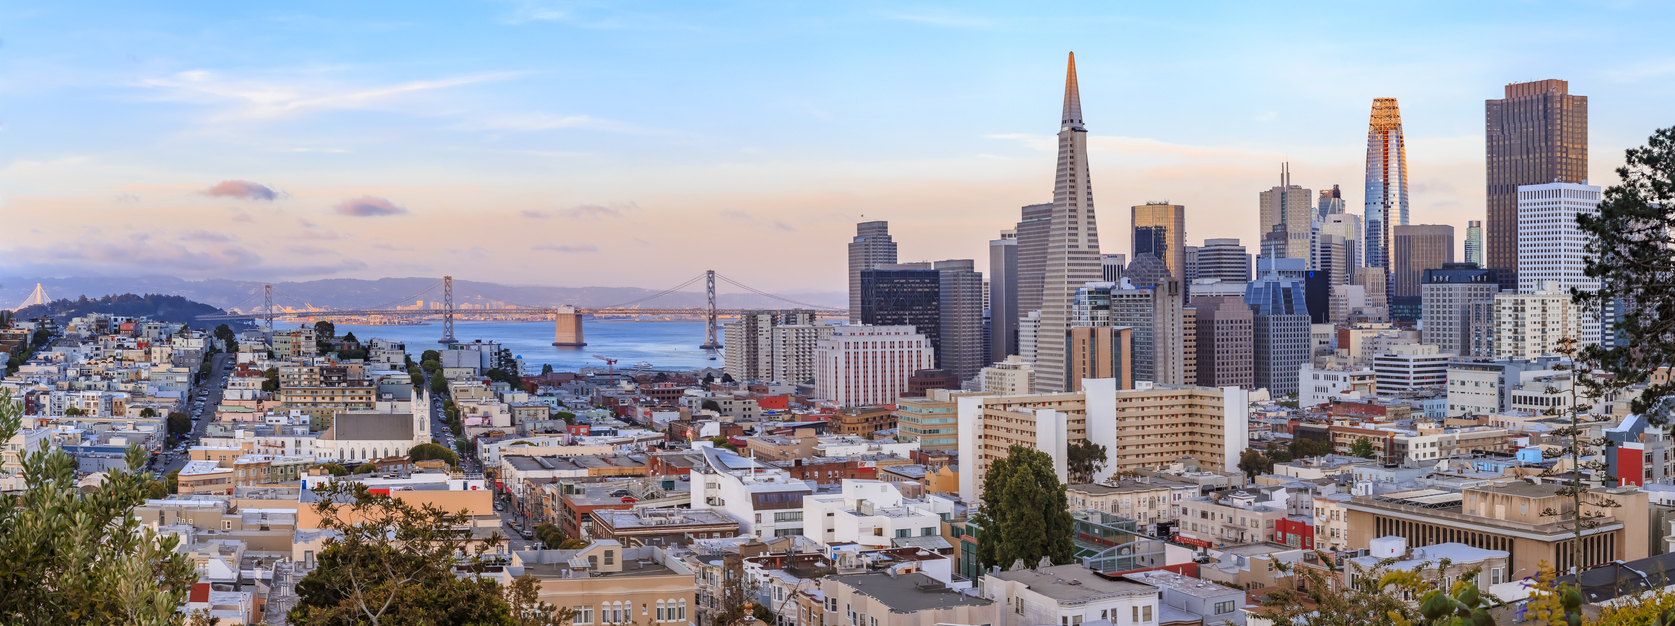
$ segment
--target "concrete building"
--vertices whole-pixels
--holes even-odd
[[[975,271],[973,260],[947,260],[934,263],[939,279],[939,337],[931,344],[936,350],[938,367],[951,373],[961,381],[972,379],[988,362],[984,349],[983,304],[983,275]]]
[[[897,263],[897,245],[889,235],[887,220],[857,223],[857,234],[848,245],[849,303],[850,312],[849,319],[850,323],[862,323],[861,310],[861,272],[885,265],[891,265]]]
[[[1334,275],[1332,279],[1340,284],[1349,284],[1355,269],[1364,266],[1364,252],[1363,247],[1364,227],[1360,216],[1355,214],[1337,213],[1323,217],[1318,230],[1318,236],[1331,235],[1343,239],[1346,271],[1342,277]]]
[[[714,509],[726,514],[738,522],[740,533],[765,538],[803,535],[802,515],[804,498],[813,493],[807,483],[792,477],[785,471],[727,451],[713,448],[701,448],[704,462],[692,468],[692,511]]]
[[[1083,124],[1073,53],[1067,69],[1064,107],[1058,139],[1058,154],[1052,217],[1050,223],[1042,292],[1041,322],[1036,351],[1036,387],[1041,391],[1064,389],[1065,339],[1068,334],[1071,301],[1077,288],[1101,277],[1098,235],[1088,161],[1087,132]]]
[[[1449,365],[1458,355],[1439,352],[1437,346],[1425,344],[1394,345],[1386,351],[1373,357],[1373,366],[1377,379],[1377,390],[1381,393],[1412,391],[1424,388],[1438,388],[1446,386]]]
[[[1409,219],[1408,177],[1406,166],[1405,141],[1398,104],[1396,98],[1375,98],[1370,116],[1367,139],[1366,178],[1364,201],[1366,267],[1385,269],[1386,293],[1392,291],[1389,272],[1395,269],[1394,242],[1395,227],[1408,225]]]
[[[909,563],[906,568],[892,569],[886,572],[849,573],[821,578],[818,582],[817,597],[823,601],[823,614],[815,624],[866,626],[934,626],[940,624],[1002,624],[1005,617],[1002,604],[994,600],[965,594],[949,588],[945,583],[914,569]]]
[[[696,582],[693,571],[670,551],[659,547],[626,547],[613,540],[596,540],[580,550],[535,550],[513,551],[511,563],[500,575],[502,585],[510,586],[516,577],[531,576],[537,581],[539,599],[560,607],[568,607],[577,613],[571,622],[577,626],[626,623],[683,625],[692,623],[696,606]]]
[[[807,379],[774,379],[776,365],[788,372],[810,371],[809,358],[797,341],[808,337],[793,333],[780,336],[786,345],[781,346],[775,336],[775,329],[782,326],[801,326],[810,328],[804,335],[819,335],[818,331],[812,330],[816,323],[812,312],[796,310],[779,311],[769,310],[752,310],[740,315],[738,320],[723,325],[723,343],[726,347],[724,365],[724,371],[738,381],[761,381],[776,380],[793,383]],[[783,347],[794,352],[782,355],[776,349]],[[801,356],[802,364],[794,363]]]
[[[815,376],[815,351],[820,341],[832,333],[834,326],[818,323],[804,324],[778,325],[770,329],[772,351],[771,360],[771,380],[792,384],[812,382]],[[735,380],[749,380],[739,378],[735,375]]]
[[[1183,384],[1192,385],[1198,385],[1197,321],[1197,309],[1192,307],[1182,307],[1182,344]]]
[[[1601,285],[1599,279],[1586,277],[1583,272],[1586,254],[1583,247],[1591,236],[1581,231],[1577,223],[1577,215],[1597,215],[1602,189],[1597,186],[1565,182],[1519,186],[1517,194],[1518,238],[1518,290],[1523,293],[1533,293],[1549,283],[1556,283],[1561,291],[1567,293],[1573,288],[1587,292],[1597,291]],[[1580,311],[1579,338],[1583,345],[1599,344],[1601,323],[1596,315]]]
[[[839,492],[810,495],[803,499],[804,535],[824,545],[853,544],[877,548],[891,548],[895,539],[935,536],[939,533],[941,518],[927,502],[905,498],[895,483],[876,480],[862,480],[844,479]]]
[[[1005,231],[1001,238],[989,241],[989,352],[986,363],[1000,362],[1010,355],[1018,354],[1019,283],[1018,244],[1015,231]]]
[[[1470,263],[1449,263],[1437,269],[1426,269],[1421,280],[1423,318],[1424,322],[1422,334],[1424,342],[1438,346],[1440,351],[1463,355],[1470,355],[1471,319],[1471,303],[1492,298],[1500,289],[1496,270],[1481,268]]]
[[[1126,278],[1119,284],[1096,282],[1086,284],[1078,290],[1072,306],[1071,323],[1073,327],[1126,327],[1131,329],[1131,344],[1133,351],[1129,358],[1132,379],[1176,384],[1185,380],[1184,363],[1181,357],[1183,346],[1181,311],[1181,300],[1178,296],[1179,280],[1167,279],[1158,286],[1138,286]]]
[[[1576,308],[1571,302],[1570,296],[1554,281],[1549,281],[1534,293],[1498,293],[1491,300],[1472,302],[1473,312],[1474,356],[1492,358],[1533,359],[1546,355],[1557,354],[1561,339],[1568,337],[1584,341]],[[1478,336],[1480,325],[1482,336]]]
[[[1303,283],[1286,272],[1302,272],[1307,261],[1299,258],[1258,259],[1258,277],[1248,285],[1244,300],[1251,308],[1252,340],[1252,383],[1254,387],[1268,389],[1273,395],[1287,395],[1298,392],[1297,372],[1300,366],[1311,361],[1311,321],[1305,301]]]
[[[1022,206],[1019,220],[1015,227],[1018,259],[1018,316],[1022,325],[1024,318],[1033,314],[1038,318],[1042,305],[1048,242],[1055,208],[1052,203]],[[1020,328],[1020,355],[1025,350]]]
[[[1126,264],[1126,256],[1122,254],[1101,254],[1102,282],[1119,282],[1123,275]]]
[[[1198,248],[1197,271],[1192,279],[1216,279],[1232,282],[1248,282],[1251,277],[1251,263],[1252,257],[1237,238],[1214,238],[1204,240],[1204,245]]]
[[[895,414],[899,438],[919,443],[919,450],[958,450],[957,398],[962,393],[954,390],[938,389],[929,391],[925,398],[902,398],[896,404]],[[1018,388],[1020,393],[1026,393],[1029,388],[1026,384]]]
[[[1277,232],[1282,233],[1283,249],[1277,250],[1280,258],[1309,259],[1313,217],[1313,191],[1290,183],[1289,163],[1282,165],[1279,185],[1259,193],[1259,212],[1258,233],[1264,236]]]
[[[961,499],[976,502],[984,473],[995,459],[1005,458],[1011,444],[1023,445],[1053,455],[1062,481],[1066,471],[1066,448],[1071,441],[1085,439],[1106,447],[1109,463],[1094,477],[1097,483],[1120,471],[1165,468],[1186,456],[1220,469],[1233,469],[1248,440],[1248,392],[1235,387],[1219,388],[1138,384],[1133,390],[1117,390],[1114,379],[1087,379],[1081,392],[1016,396],[967,395],[958,398],[960,477]]]
[[[884,326],[853,325],[836,327],[829,336],[819,342],[816,348],[816,392],[819,397],[836,402],[841,406],[878,405],[892,403],[908,391],[907,381],[914,371],[934,368],[934,351],[925,337],[910,326]]]
[[[1203,386],[1252,388],[1254,380],[1253,349],[1253,314],[1242,298],[1228,296],[1220,297],[1199,297],[1194,298],[1197,359],[1197,383]]]
[[[1349,370],[1344,369],[1319,368],[1310,363],[1304,363],[1299,370],[1299,408],[1309,408],[1329,403],[1333,398],[1370,398],[1378,393],[1376,372],[1369,368]]]
[[[1016,354],[1001,362],[995,363],[984,369],[982,375],[984,392],[991,395],[1020,395],[1033,393],[1034,385],[1034,367]]]
[[[1078,326],[1070,328],[1068,368],[1067,377],[1071,387],[1070,391],[1080,391],[1082,380],[1090,378],[1114,378],[1119,389],[1131,389],[1134,385],[1130,360],[1132,356],[1132,329],[1125,327],[1095,327]]]
[[[1499,270],[1504,289],[1516,289],[1520,282],[1520,230],[1518,187],[1526,185],[1541,185],[1555,182],[1578,183],[1588,179],[1588,101],[1586,96],[1569,95],[1568,82],[1559,79],[1506,84],[1503,98],[1486,100],[1486,166],[1487,200],[1486,266]]]
[[[995,626],[1032,626],[1058,624],[1065,625],[1104,620],[1114,625],[1132,625],[1157,624],[1164,616],[1158,587],[1126,580],[1112,580],[1101,576],[1078,563],[1034,568],[1014,568],[984,575],[981,584],[983,596],[1003,607],[1002,618]]]
[[[1393,268],[1394,298],[1413,298],[1421,296],[1424,271],[1432,269],[1439,269],[1454,261],[1454,236],[1453,227],[1448,225],[1395,226]]]

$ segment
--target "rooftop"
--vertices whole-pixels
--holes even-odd
[[[1120,581],[1107,579],[1078,564],[1067,564],[1035,569],[1024,569],[990,574],[998,579],[1026,584],[1031,590],[1058,601],[1087,601],[1101,598],[1125,596],[1156,592],[1152,586],[1124,580]]]
[[[966,606],[988,606],[993,604],[992,600],[968,595],[948,589],[943,583],[920,572],[897,575],[881,572],[829,576],[824,581],[849,586],[855,593],[871,597],[890,609],[892,613],[912,613],[920,611]]]
[[[1125,576],[1127,579],[1203,599],[1215,599],[1230,595],[1243,595],[1243,591],[1231,588],[1212,582],[1190,577],[1164,570],[1154,570]]]

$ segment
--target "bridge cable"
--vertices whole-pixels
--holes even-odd
[[[717,278],[737,287],[741,288],[761,296],[816,310],[836,310],[829,307],[820,306],[794,300],[759,290],[719,274],[716,274]]]
[[[706,274],[700,274],[678,285],[651,295],[634,300],[601,308],[608,309],[624,308],[645,302],[672,293],[705,279]]]

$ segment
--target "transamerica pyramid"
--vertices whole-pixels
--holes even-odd
[[[1088,282],[1103,280],[1100,253],[1087,156],[1087,135],[1083,124],[1074,54],[1069,57],[1060,130],[1058,134],[1058,156],[1046,258],[1040,330],[1037,340],[1035,391],[1039,393],[1061,392],[1066,389],[1066,345],[1072,300],[1078,288]]]

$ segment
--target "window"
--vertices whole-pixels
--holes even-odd
[[[593,606],[573,606],[572,609],[575,613],[573,623],[577,625],[585,625],[593,623]]]
[[[897,529],[895,532],[895,536],[898,538],[905,538],[910,537],[911,530],[907,529]]]
[[[604,565],[614,565],[614,550],[604,550]]]
[[[1141,622],[1148,622],[1152,621],[1152,614],[1153,608],[1150,604],[1145,606],[1141,607]]]
[[[660,622],[665,621],[665,601],[659,599],[656,603],[656,621]]]
[[[1235,601],[1225,601],[1223,602],[1217,602],[1214,606],[1215,614],[1218,615],[1230,613],[1234,610]]]
[[[687,619],[686,614],[686,603],[685,599],[680,599],[678,602],[678,614],[675,621],[684,621]]]
[[[1024,613],[1024,599],[1021,597],[1016,598],[1016,603],[1015,612],[1020,615]]]
[[[923,536],[931,536],[935,534],[935,529],[931,527],[922,527],[920,535]]]
[[[597,555],[588,555],[589,568],[597,568],[598,564]],[[601,617],[604,618],[603,614]]]

